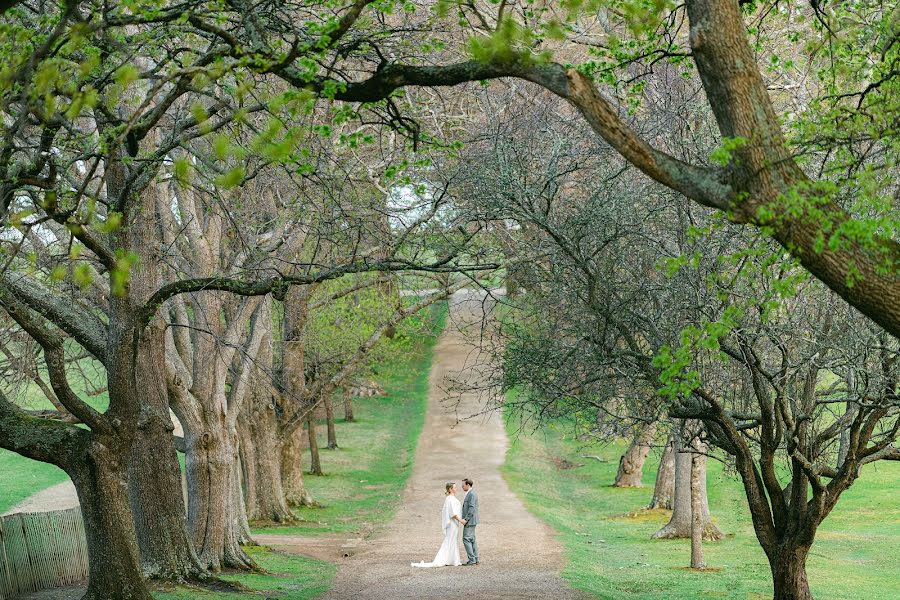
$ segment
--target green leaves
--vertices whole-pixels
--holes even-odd
[[[131,277],[133,267],[138,261],[138,255],[131,251],[125,251],[120,249],[116,251],[116,261],[114,267],[110,273],[110,281],[112,293],[118,296],[123,296],[126,294]]]
[[[468,53],[476,60],[486,63],[495,63],[500,64],[517,63],[528,65],[546,62],[549,58],[549,53],[534,53],[533,48],[536,38],[534,31],[521,26],[512,19],[504,19],[494,31],[488,35],[470,38],[467,45]]]
[[[727,137],[723,137],[721,145],[712,151],[710,155],[710,160],[724,167],[728,165],[732,160],[733,153],[737,150],[743,147],[749,143],[749,139],[742,137]]]
[[[243,166],[236,166],[220,176],[216,178],[215,182],[217,186],[227,190],[236,187],[242,183],[245,177],[245,171]]]

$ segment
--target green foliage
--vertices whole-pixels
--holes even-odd
[[[354,353],[374,335],[379,328],[391,318],[399,303],[408,300],[399,298],[396,280],[389,283],[375,284],[331,301],[311,312],[304,333],[307,349],[307,362],[316,372],[318,377],[327,377],[338,371]],[[393,338],[382,337],[374,347],[368,352],[364,363],[360,365],[359,373],[364,374],[377,364],[398,356],[409,347],[410,337],[401,333]],[[377,274],[350,276],[324,283],[319,286],[309,302],[314,305],[367,278],[374,280],[381,276]],[[424,315],[420,314],[409,317],[402,331],[413,332],[415,328],[423,326]]]
[[[124,296],[127,291],[127,287],[131,279],[133,266],[138,262],[138,255],[133,252],[127,252],[120,249],[116,251],[116,263],[110,273],[110,281],[112,293],[118,296]]]
[[[502,64],[517,63],[523,65],[530,65],[548,61],[549,53],[535,53],[533,49],[536,38],[535,32],[529,28],[523,27],[511,19],[504,19],[496,29],[488,35],[469,38],[468,52],[474,59],[485,63]]]
[[[739,149],[749,143],[749,139],[738,136],[739,137],[723,137],[721,145],[710,154],[710,160],[722,166],[726,166],[731,162],[734,151]]]

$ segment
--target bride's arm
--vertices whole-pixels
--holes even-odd
[[[454,511],[451,517],[463,526],[464,522],[461,517],[461,513],[459,511],[460,509],[453,505]]]

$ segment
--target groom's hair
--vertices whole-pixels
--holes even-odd
[[[474,484],[473,483],[471,479],[465,478],[463,479],[463,483],[469,486],[469,487],[473,487]]]

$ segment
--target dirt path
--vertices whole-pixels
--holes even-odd
[[[4,515],[22,512],[30,513],[63,510],[80,506],[74,486],[70,480],[52,486],[34,494],[9,509]]]
[[[500,473],[508,443],[500,415],[477,416],[457,423],[457,418],[479,413],[484,407],[476,394],[463,394],[457,413],[444,402],[448,376],[456,378],[459,372],[478,363],[468,339],[481,333],[478,321],[482,311],[482,294],[457,293],[452,299],[450,323],[434,348],[435,359],[430,377],[429,404],[425,426],[418,446],[413,471],[396,518],[373,539],[360,541],[350,557],[342,562],[333,589],[322,598],[335,599],[458,598],[462,596],[483,599],[580,598],[558,575],[563,563],[562,550],[548,527],[527,512],[519,499],[510,490]],[[410,562],[432,559],[441,542],[439,516],[445,481],[459,481],[463,476],[472,478],[479,493],[482,523],[477,528],[482,563],[481,567],[418,569],[410,567]],[[290,551],[292,545],[278,545],[282,549]]]

